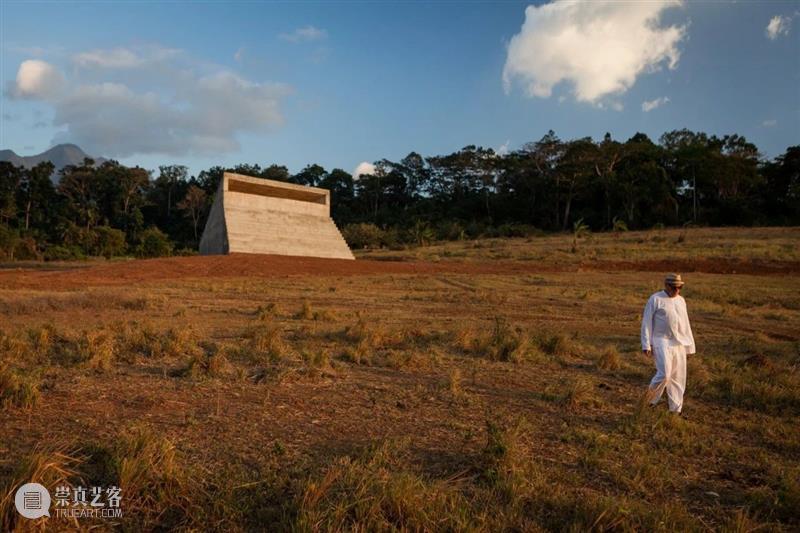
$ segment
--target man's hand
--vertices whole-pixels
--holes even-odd
[[[650,351],[652,350],[642,350],[643,355],[647,356],[645,357],[650,357],[652,352]]]

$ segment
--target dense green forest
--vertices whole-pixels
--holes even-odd
[[[578,226],[597,231],[681,225],[797,225],[800,221],[800,146],[792,146],[771,162],[762,158],[756,146],[739,135],[712,136],[686,130],[664,133],[657,144],[642,133],[620,143],[607,134],[600,142],[587,138],[563,141],[552,132],[516,151],[504,154],[471,145],[451,154],[425,157],[414,152],[399,161],[377,160],[374,174],[354,178],[342,169],[327,170],[312,163],[293,176],[285,166],[240,165],[230,169],[214,167],[189,177],[186,166],[160,166],[158,173],[109,161],[95,168],[93,160],[62,169],[56,186],[51,179],[53,164],[43,162],[30,170],[0,162],[0,259],[68,259],[96,256],[136,255],[142,257],[195,253],[219,181],[226,170],[259,177],[325,188],[332,192],[332,216],[351,246],[400,246],[410,242],[421,244],[434,240],[523,235],[538,231],[565,231]]]

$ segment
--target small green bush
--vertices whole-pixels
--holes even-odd
[[[110,259],[111,257],[124,255],[126,251],[126,244],[125,233],[121,230],[112,228],[108,226],[101,226],[94,229],[96,237],[96,243],[95,248],[91,251],[92,255],[98,255]]]
[[[379,248],[384,239],[384,231],[375,225],[370,223],[360,223],[356,224],[349,224],[342,229],[342,235],[350,247],[358,249],[371,248]]]
[[[85,259],[85,255],[79,247],[72,246],[70,247],[58,245],[47,247],[44,253],[44,259],[47,261],[65,261],[79,259]]]
[[[142,232],[141,236],[140,243],[137,249],[137,254],[141,257],[147,258],[167,256],[171,255],[172,251],[172,244],[168,237],[162,231],[155,227],[150,227]]]

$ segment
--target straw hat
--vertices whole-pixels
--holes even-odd
[[[684,284],[680,274],[671,273],[666,276],[665,280],[665,284],[672,286],[678,287],[682,287]]]

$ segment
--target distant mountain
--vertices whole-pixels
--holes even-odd
[[[23,166],[26,168],[31,168],[44,161],[51,161],[55,167],[53,178],[56,182],[58,178],[58,172],[64,167],[68,165],[80,165],[86,157],[93,158],[97,166],[108,160],[101,157],[92,157],[88,155],[79,147],[73,144],[59,144],[39,154],[30,156],[20,156],[11,150],[0,150],[0,161],[7,161],[17,166]]]

